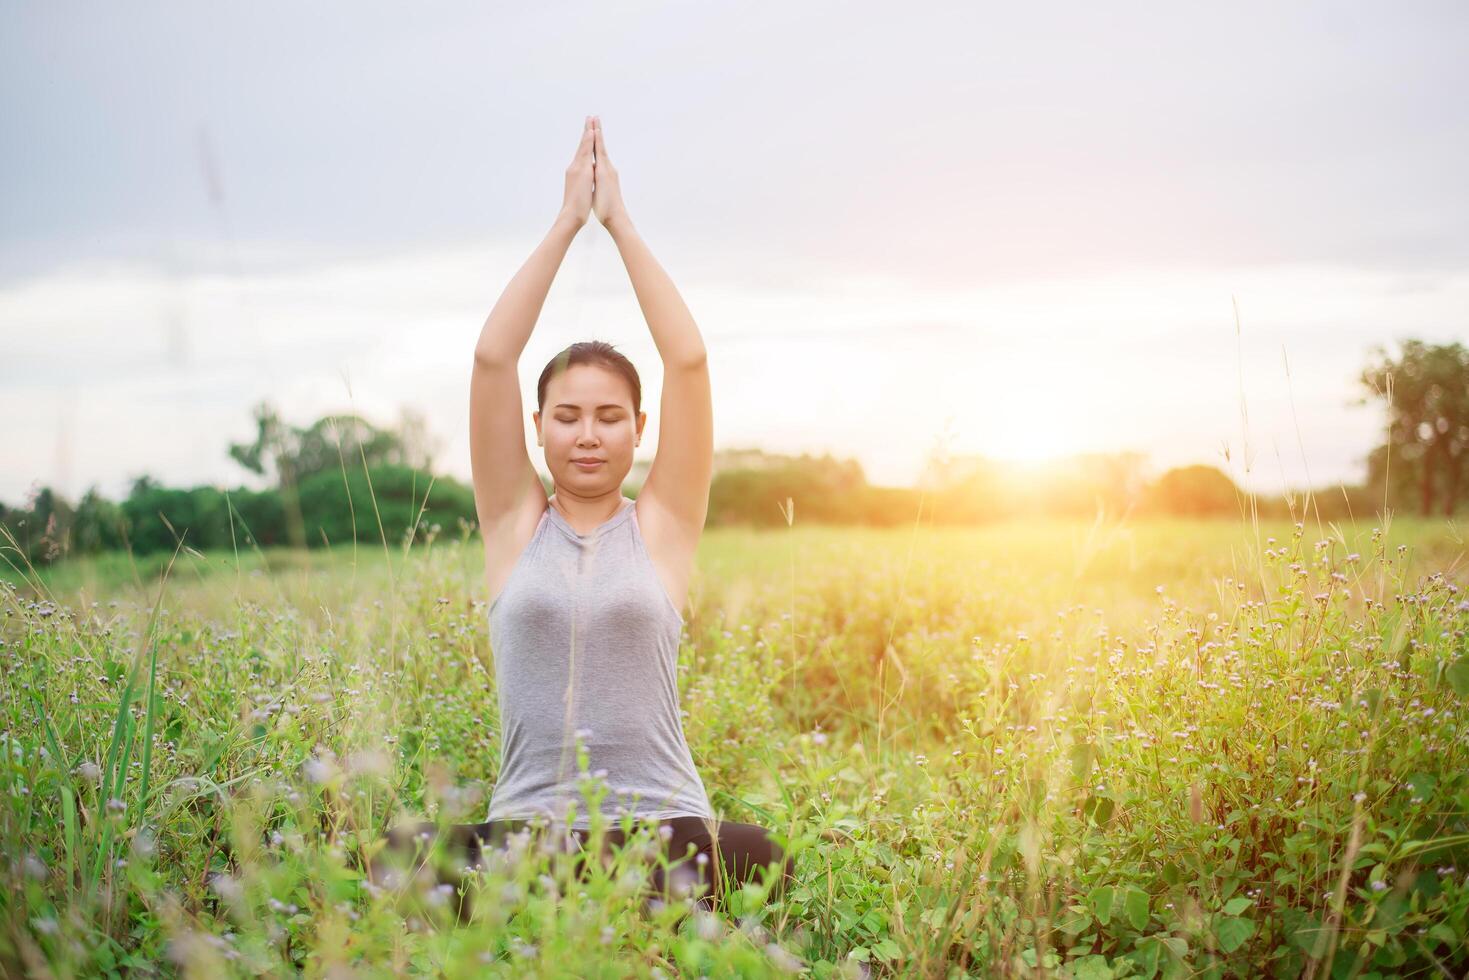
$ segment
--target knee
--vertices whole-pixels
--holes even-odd
[[[764,846],[757,850],[763,866],[760,870],[762,876],[769,881],[771,896],[780,897],[795,880],[795,866],[794,857],[768,831],[761,827],[760,834]]]
[[[429,850],[439,831],[437,824],[430,822],[419,822],[411,824],[397,826],[389,830],[383,837],[389,850],[401,853],[417,853]]]
[[[778,863],[776,879],[773,883],[772,893],[776,897],[782,897],[795,882],[795,867],[794,856],[788,853],[778,845],[772,845]]]

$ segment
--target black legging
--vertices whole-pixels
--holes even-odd
[[[743,882],[769,882],[769,873],[778,866],[779,874],[771,884],[767,897],[780,897],[794,877],[794,861],[762,826],[730,821],[709,821],[696,815],[657,819],[653,838],[660,841],[669,866],[666,876],[661,862],[652,862],[644,904],[656,898],[667,903],[688,896],[704,909],[720,909],[726,879],[737,889]],[[483,851],[493,848],[504,849],[509,835],[529,828],[531,843],[540,844],[548,828],[545,822],[516,819],[447,826],[447,850],[454,865],[436,869],[440,881],[457,886],[462,882],[461,868],[482,866]],[[420,867],[441,830],[437,824],[428,822],[394,828],[387,834],[388,850],[398,855],[411,855],[414,871]],[[578,878],[584,878],[587,868],[589,830],[567,829],[556,850],[573,854]],[[612,849],[624,847],[627,835],[611,819],[603,834],[603,858],[610,861]],[[469,897],[461,896],[457,911],[461,920],[469,918]],[[643,826],[656,822],[644,819]]]

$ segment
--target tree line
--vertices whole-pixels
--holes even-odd
[[[1386,501],[1399,509],[1411,501],[1424,516],[1457,514],[1469,497],[1469,348],[1409,340],[1394,358],[1380,347],[1360,377],[1366,399],[1383,398],[1390,414],[1386,441],[1369,455],[1366,483],[1272,496],[1251,495],[1215,466],[1197,465],[1171,469],[1155,479],[1145,477],[1145,457],[1136,453],[1088,454],[1028,467],[971,457],[935,460],[914,488],[870,485],[859,463],[830,456],[771,454],[755,449],[720,452],[710,490],[709,525],[778,526],[789,521],[866,525],[965,524],[1032,516],[1170,516],[1371,518]],[[200,550],[280,546],[329,547],[353,541],[405,544],[445,532],[466,538],[477,529],[472,487],[431,471],[436,448],[420,416],[406,413],[397,429],[380,428],[354,415],[329,415],[303,428],[285,423],[270,405],[259,405],[253,442],[228,445],[229,457],[270,484],[266,489],[168,488],[146,475],[136,478],[124,500],[110,501],[92,487],[74,505],[46,486],[18,508],[0,503],[0,554],[13,563],[45,564],[71,556],[122,549],[141,554],[175,549],[181,542]],[[640,478],[624,489],[635,498]]]

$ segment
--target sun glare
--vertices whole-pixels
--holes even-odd
[[[994,460],[1030,464],[1051,461],[1079,451],[1077,418],[1068,415],[1068,406],[1054,404],[1039,406],[1034,404],[1035,392],[1015,391],[1005,393],[998,403],[1010,407],[1007,412],[982,412],[980,418],[972,420],[967,432],[961,429],[955,442],[956,451],[980,455]]]

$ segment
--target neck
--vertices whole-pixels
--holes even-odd
[[[596,527],[616,514],[625,500],[620,487],[595,495],[584,495],[555,483],[554,493],[549,502],[554,507],[577,529]]]

